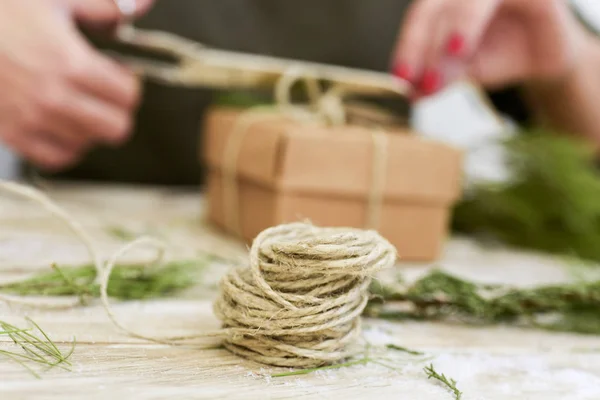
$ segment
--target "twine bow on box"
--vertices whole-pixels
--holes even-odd
[[[239,118],[227,144],[224,155],[223,176],[224,185],[225,224],[229,231],[241,237],[241,231],[238,201],[237,172],[237,161],[244,139],[252,125],[265,119],[285,117],[300,123],[339,126],[347,124],[346,111],[343,97],[351,93],[388,96],[407,96],[410,90],[410,83],[386,73],[292,60],[213,49],[167,32],[141,30],[128,25],[117,32],[117,40],[126,45],[149,52],[161,53],[177,60],[174,65],[141,58],[115,56],[142,76],[162,83],[187,87],[237,88],[242,89],[246,88],[275,87],[276,106],[252,108]],[[367,217],[364,226],[375,229],[379,227],[387,158],[387,137],[379,128],[372,131],[374,150],[371,187],[369,193]],[[291,87],[298,81],[305,81],[310,102],[310,107],[294,106],[290,100]],[[323,94],[318,84],[319,79],[331,84],[333,88]]]
[[[352,92],[335,86],[323,93],[316,80],[303,76],[301,69],[291,69],[288,73],[284,74],[278,82],[275,88],[275,106],[257,106],[243,112],[236,121],[228,138],[223,155],[222,175],[223,181],[223,199],[225,214],[225,225],[228,231],[242,237],[242,230],[240,214],[238,172],[238,160],[244,141],[253,125],[271,119],[275,120],[285,118],[303,125],[332,126],[343,126],[348,124],[347,112],[343,98]],[[367,209],[367,217],[363,228],[377,230],[380,225],[381,211],[386,180],[387,154],[388,135],[379,127],[374,127],[370,132],[373,144],[373,155],[371,179],[371,185],[368,192]],[[292,103],[290,94],[293,86],[300,81],[304,82],[309,100],[309,105],[297,105]]]

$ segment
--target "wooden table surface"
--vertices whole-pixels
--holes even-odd
[[[282,371],[245,361],[223,350],[204,350],[197,347],[173,347],[133,339],[114,328],[99,305],[60,311],[46,311],[0,305],[0,319],[24,326],[24,316],[31,316],[65,350],[74,335],[77,340],[71,372],[55,369],[36,379],[19,365],[0,356],[0,399],[61,399],[79,398],[102,399],[297,399],[352,399],[356,398],[442,400],[453,398],[444,388],[427,379],[423,371],[425,361],[414,357],[395,355],[395,370],[375,365],[360,366],[293,377],[275,378],[270,374]],[[480,328],[429,323],[406,322],[400,323],[366,320],[365,337],[374,344],[391,342],[426,352],[437,369],[457,380],[464,399],[528,399],[559,400],[600,399],[600,338],[503,327]],[[210,250],[237,260],[245,256],[245,248],[212,230],[203,223],[202,202],[200,192],[179,192],[150,187],[61,185],[47,188],[53,199],[66,208],[92,232],[102,253],[107,256],[122,243],[107,233],[109,228],[117,226],[139,234],[156,234],[171,244],[171,258],[189,258]],[[30,202],[0,193],[0,281],[13,280],[47,268],[52,262],[74,265],[89,262],[85,248],[59,222]],[[216,283],[226,267],[214,264],[203,275],[202,283],[177,298],[151,301],[118,303],[115,307],[118,316],[137,331],[159,336],[191,334],[219,327],[211,309]],[[465,239],[454,239],[448,243],[444,257],[438,264],[448,270],[477,280],[528,285],[557,282],[570,278],[569,272],[559,261],[533,254],[484,249]],[[403,265],[397,269],[408,276],[418,276],[430,267],[421,265]],[[145,249],[129,254],[128,261],[144,261],[153,255],[152,251]],[[0,341],[0,349],[14,349],[5,336]]]

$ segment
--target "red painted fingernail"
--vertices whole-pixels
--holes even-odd
[[[412,74],[410,66],[406,63],[401,62],[396,65],[393,69],[393,74],[398,77],[405,80],[410,80],[412,76]]]
[[[428,95],[437,92],[441,88],[442,84],[442,77],[440,73],[436,70],[428,69],[424,73],[421,79],[420,88],[423,93]]]
[[[447,53],[452,56],[458,56],[462,55],[465,49],[466,44],[465,39],[461,34],[455,33],[449,38],[447,45]]]

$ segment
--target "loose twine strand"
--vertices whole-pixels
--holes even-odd
[[[397,258],[396,249],[376,232],[347,228],[320,228],[304,223],[282,225],[265,230],[254,241],[250,251],[248,265],[232,269],[221,281],[219,294],[214,304],[214,313],[222,322],[222,329],[182,337],[160,338],[136,332],[118,318],[109,300],[108,289],[111,274],[119,259],[135,248],[150,245],[158,250],[154,263],[159,264],[165,256],[165,245],[161,241],[144,236],[123,246],[103,262],[90,235],[77,220],[40,191],[14,182],[0,181],[0,189],[32,200],[66,224],[75,235],[81,239],[94,263],[100,288],[100,300],[104,311],[114,326],[132,337],[159,343],[174,345],[196,339],[218,337],[229,351],[247,359],[274,366],[308,368],[333,363],[362,351],[354,345],[361,331],[360,317],[368,301],[368,288],[373,274],[394,264]],[[304,79],[311,102],[311,109],[291,105],[290,89],[302,76],[301,71],[292,71],[283,76],[276,88],[277,107],[252,109],[240,117],[225,151],[225,205],[230,210],[237,209],[238,190],[236,181],[237,159],[245,136],[251,125],[268,117],[287,117],[306,124],[342,125],[346,122],[345,111],[341,99],[344,93],[337,87],[323,94],[315,80]],[[372,134],[374,143],[373,182],[369,198],[369,213],[368,224],[377,225],[385,180],[386,152],[386,134],[375,129]],[[46,303],[0,295],[0,300],[15,304],[48,308]],[[239,214],[233,211],[228,218],[230,226],[239,227]],[[81,302],[72,302],[59,308],[75,308]]]
[[[218,337],[229,351],[247,359],[274,366],[312,368],[337,362],[360,351],[355,345],[361,330],[361,315],[368,301],[368,287],[374,274],[393,265],[397,258],[396,249],[376,232],[347,228],[320,228],[304,223],[282,225],[265,230],[255,239],[250,250],[248,265],[232,269],[221,281],[219,294],[214,304],[214,313],[222,322],[222,329],[182,337],[160,338],[136,332],[121,321],[113,310],[108,295],[110,276],[119,259],[136,247],[151,245],[157,249],[156,265],[164,259],[165,243],[149,237],[142,237],[123,246],[104,262],[90,235],[79,222],[42,192],[14,182],[0,180],[0,190],[30,199],[65,223],[85,245],[96,269],[102,307],[113,325],[131,337],[174,346],[195,339]],[[285,116],[308,123],[340,125],[346,123],[342,101],[343,91],[337,87],[322,95],[315,82],[305,79],[312,107],[310,111],[290,105],[289,94],[292,86],[301,76],[300,71],[292,71],[280,81],[276,91],[278,107],[267,109],[252,109],[240,118],[227,147],[225,169],[228,210],[237,209],[237,186],[236,181],[237,159],[245,134],[252,124],[268,116]],[[383,132],[373,130],[374,153],[372,185],[369,195],[369,212],[368,225],[377,226],[379,222],[387,158],[387,137]],[[0,295],[0,299],[10,304],[47,308],[52,307],[43,301],[31,301],[11,296]],[[239,214],[228,221],[233,226],[239,227]],[[59,308],[71,308],[82,304],[78,301]]]
[[[222,329],[181,337],[161,338],[139,333],[131,329],[118,318],[109,300],[108,287],[111,273],[119,259],[136,247],[150,245],[159,249],[154,263],[159,263],[164,257],[165,249],[162,242],[148,237],[142,237],[123,246],[104,263],[101,259],[91,236],[76,219],[40,191],[14,182],[0,181],[0,190],[32,200],[66,224],[76,236],[82,240],[94,262],[100,287],[100,298],[103,309],[114,326],[133,337],[158,343],[174,345],[194,339],[218,337],[229,351],[247,359],[274,366],[308,368],[332,363],[359,352],[353,345],[361,330],[360,317],[368,301],[368,288],[373,274],[394,264],[397,256],[394,247],[375,232],[343,228],[320,228],[304,223],[287,224],[267,229],[256,238],[250,250],[248,266],[232,269],[221,281],[219,295],[214,304],[215,316],[222,321]],[[0,300],[19,305],[50,308],[44,301],[33,302],[1,295]],[[82,304],[74,302],[61,308],[72,308]]]

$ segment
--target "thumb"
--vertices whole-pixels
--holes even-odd
[[[84,25],[89,24],[95,25],[98,24],[108,24],[117,22],[123,17],[117,4],[117,0],[67,0],[66,2],[70,9],[76,21]],[[133,16],[138,17],[144,14],[150,9],[155,0],[134,0],[136,8]]]
[[[530,45],[519,33],[514,30],[494,30],[489,33],[490,38],[484,41],[468,64],[468,75],[475,81],[487,88],[494,89],[504,86],[517,83],[527,78],[531,71],[531,66],[530,57],[526,56],[531,53]]]

